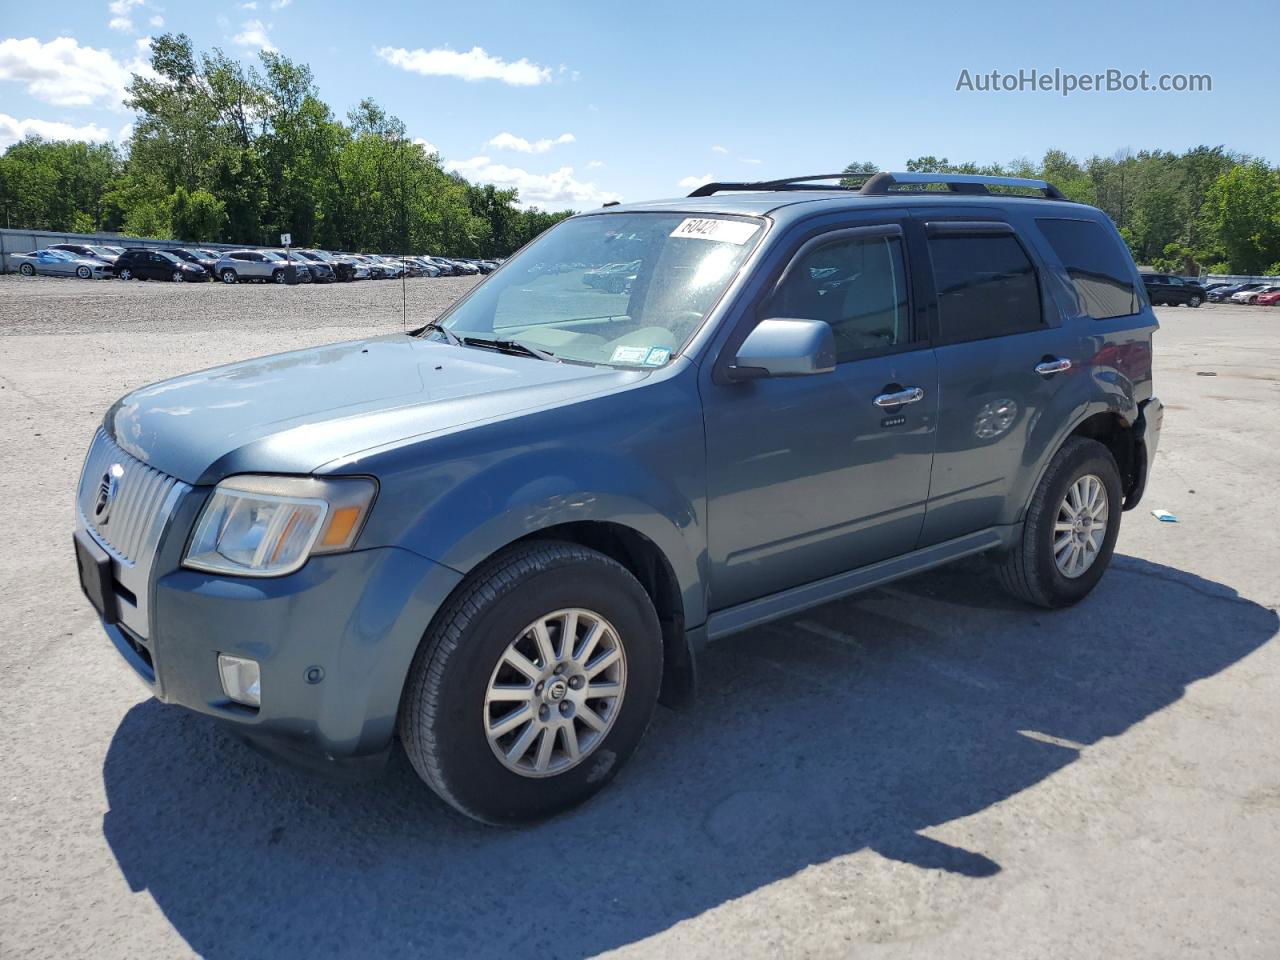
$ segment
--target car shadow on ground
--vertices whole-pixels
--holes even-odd
[[[106,837],[132,890],[147,892],[193,949],[204,956],[583,956],[631,943],[813,865],[866,848],[925,870],[947,870],[977,885],[1003,868],[982,851],[959,849],[921,835],[920,830],[978,812],[1036,784],[1078,758],[1079,748],[1113,736],[1180,699],[1187,685],[1231,666],[1277,634],[1277,615],[1216,583],[1134,558],[1120,556],[1091,598],[1069,611],[1037,611],[1000,595],[982,561],[972,561],[816,609],[714,646],[703,659],[702,694],[692,709],[660,712],[636,759],[601,797],[577,811],[522,831],[487,828],[461,818],[433,798],[398,752],[382,779],[360,784],[336,783],[265,760],[208,720],[150,701],[131,709],[114,735],[105,763]]]

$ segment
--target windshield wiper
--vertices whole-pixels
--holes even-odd
[[[449,342],[456,346],[464,346],[463,340],[449,329],[441,324],[437,321],[432,321],[412,332],[413,336],[420,336],[428,332],[437,332],[442,333]]]
[[[553,353],[542,349],[516,340],[504,339],[491,339],[467,336],[463,336],[460,341],[467,345],[498,350],[502,352],[513,353],[553,362],[561,362]]]

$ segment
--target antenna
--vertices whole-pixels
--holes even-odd
[[[402,330],[407,331],[407,267],[405,257],[405,247],[408,242],[407,201],[405,141],[403,131],[400,137],[401,175],[401,258],[402,304]]]

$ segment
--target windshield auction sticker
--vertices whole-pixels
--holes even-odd
[[[740,245],[746,243],[758,229],[758,224],[713,218],[686,218],[671,232],[670,237],[694,238]]]

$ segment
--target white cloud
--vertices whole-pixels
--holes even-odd
[[[127,122],[118,131],[115,138],[116,142],[122,143],[131,139],[134,132],[134,122]]]
[[[433,144],[424,138],[420,137],[416,137],[413,141],[414,144],[421,146],[426,154],[430,155],[439,153],[438,148]]]
[[[163,16],[157,14],[151,17],[149,21],[150,26],[154,28],[162,28],[165,22]]]
[[[109,132],[104,128],[92,123],[77,127],[67,123],[29,118],[21,120],[0,112],[0,150],[32,134],[51,140],[83,140],[103,142],[110,138]]]
[[[242,47],[272,52],[277,49],[271,42],[267,32],[268,28],[260,19],[251,19],[244,22],[241,26],[241,32],[232,37],[232,42]]]
[[[758,165],[763,162],[759,159],[755,158],[741,157],[739,161],[746,164],[754,165]]]
[[[23,39],[10,38],[0,41],[0,79],[25,84],[27,93],[40,100],[59,106],[86,106],[100,100],[117,106],[130,79],[130,72],[145,72],[150,69],[140,61],[122,65],[108,50],[82,46],[72,37],[59,37],[46,43],[31,37]]]
[[[489,140],[487,145],[498,149],[504,149],[527,153],[541,154],[547,152],[557,145],[575,142],[574,134],[565,133],[554,139],[545,138],[535,141],[530,141],[507,132],[502,132]]]
[[[443,48],[406,50],[402,48],[384,47],[376,51],[380,58],[394,66],[426,76],[452,76],[471,82],[493,79],[514,86],[534,86],[551,81],[552,69],[532,63],[526,58],[511,62],[492,56],[478,46],[465,53]]]
[[[587,169],[591,169],[598,168],[605,166],[605,162],[597,160],[592,160],[587,165]]]
[[[135,29],[130,15],[133,8],[142,5],[145,0],[113,0],[108,6],[109,12],[113,15],[107,24],[111,29],[122,32],[131,32]]]
[[[272,10],[279,10],[288,6],[293,0],[272,0],[270,5]]]
[[[478,156],[468,160],[448,163],[447,167],[472,180],[482,183],[492,183],[501,188],[516,188],[519,192],[519,206],[537,206],[550,209],[582,209],[599,206],[606,202],[621,200],[621,194],[602,190],[593,183],[576,180],[572,167],[566,166],[548,174],[538,174],[492,162],[488,156]]]
[[[721,145],[713,145],[710,149],[714,152],[721,154],[728,154],[729,150],[725,147]]]
[[[257,4],[256,0],[249,0],[249,2],[244,2],[239,5],[241,9],[248,10],[257,10]]]
[[[701,186],[707,183],[716,181],[717,177],[713,173],[709,173],[699,176],[688,176],[683,178],[678,181],[677,185],[682,188],[693,189]]]

